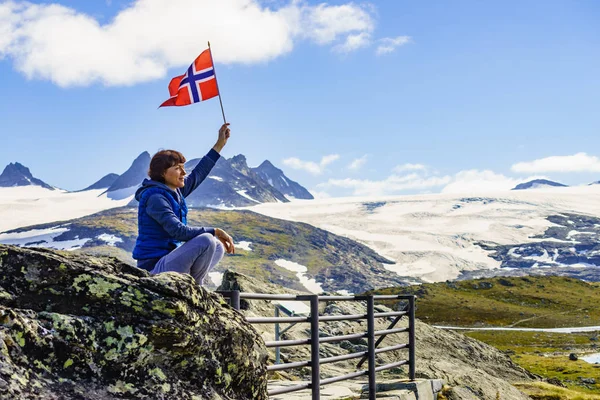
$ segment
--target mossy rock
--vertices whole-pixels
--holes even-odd
[[[155,398],[200,399],[267,399],[266,348],[259,334],[217,294],[211,293],[196,285],[191,276],[173,273],[150,276],[146,272],[112,258],[73,255],[40,249],[26,249],[0,245],[0,399],[80,399]]]

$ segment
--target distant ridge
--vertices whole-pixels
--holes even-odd
[[[81,191],[93,190],[102,189],[106,189],[113,185],[115,181],[119,178],[119,175],[114,173],[110,173],[105,176],[93,184],[84,189],[80,190]]]
[[[560,183],[544,179],[536,179],[531,181],[519,184],[510,190],[520,190],[533,189],[547,187],[568,187],[568,186]]]
[[[33,177],[29,169],[16,161],[15,163],[11,163],[6,166],[3,172],[0,176],[0,187],[10,187],[33,186],[39,186],[50,190],[54,190],[56,189],[39,179]]]
[[[269,184],[287,197],[299,199],[315,199],[310,192],[298,183],[288,178],[283,172],[283,171],[275,167],[269,160],[265,160],[260,166],[251,169],[256,173],[265,181],[269,183]]]

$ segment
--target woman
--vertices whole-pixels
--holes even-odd
[[[218,139],[215,145],[187,176],[184,167],[186,160],[180,152],[172,150],[161,150],[152,157],[148,174],[151,179],[145,179],[134,196],[139,203],[138,214],[138,236],[132,257],[137,260],[137,266],[154,274],[171,271],[190,274],[201,286],[206,276],[222,258],[225,251],[230,254],[235,252],[233,240],[226,232],[218,228],[200,227],[187,227],[187,210],[185,197],[189,196],[209,174],[220,157],[220,153],[230,136],[229,124],[225,124],[220,128]]]

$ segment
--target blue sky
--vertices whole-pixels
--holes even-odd
[[[252,167],[268,158],[293,179],[322,196],[399,194],[508,188],[530,177],[544,177],[570,184],[586,184],[600,179],[600,4],[595,1],[417,1],[327,2],[268,0],[62,1],[25,2],[0,1],[0,135],[0,167],[17,160],[30,168],[35,176],[55,186],[71,190],[81,189],[110,172],[123,173],[140,152],[174,147],[191,159],[202,155],[212,146],[222,119],[217,98],[188,107],[156,109],[168,97],[167,84],[173,76],[181,74],[211,39],[225,112],[232,128],[232,138],[222,154],[227,157],[243,153]]]

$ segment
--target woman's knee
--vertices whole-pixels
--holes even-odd
[[[214,252],[216,248],[216,246],[215,239],[213,235],[209,233],[205,233],[195,237],[195,238],[191,240],[195,243],[195,245],[201,248],[206,249],[212,252]]]

